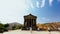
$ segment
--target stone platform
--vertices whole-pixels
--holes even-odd
[[[48,32],[50,31],[32,31],[32,33],[31,32],[27,30],[22,30],[24,31],[20,30],[16,30],[12,31],[4,32],[3,34],[60,34],[60,32],[58,31],[54,31]]]

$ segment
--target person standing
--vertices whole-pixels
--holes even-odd
[[[30,31],[32,34],[32,28],[30,26]]]
[[[39,31],[41,29],[38,28],[37,30]]]

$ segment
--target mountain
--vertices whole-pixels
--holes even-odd
[[[9,24],[8,30],[12,30],[13,27],[17,27],[20,26],[18,27],[22,26],[22,24],[15,22],[11,23],[7,23]]]

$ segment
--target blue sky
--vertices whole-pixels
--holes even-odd
[[[37,23],[43,23],[56,22],[60,22],[60,0],[0,0],[0,22],[5,24],[6,23],[10,23],[15,22],[24,23],[24,22],[23,18],[24,20],[23,16],[26,15],[30,14],[30,13],[36,16],[37,16]]]

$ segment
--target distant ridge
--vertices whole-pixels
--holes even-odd
[[[53,23],[49,23],[41,24],[37,24],[37,26],[38,28],[48,30],[49,27],[51,30],[58,30],[59,27],[60,29],[60,22],[51,22]]]

